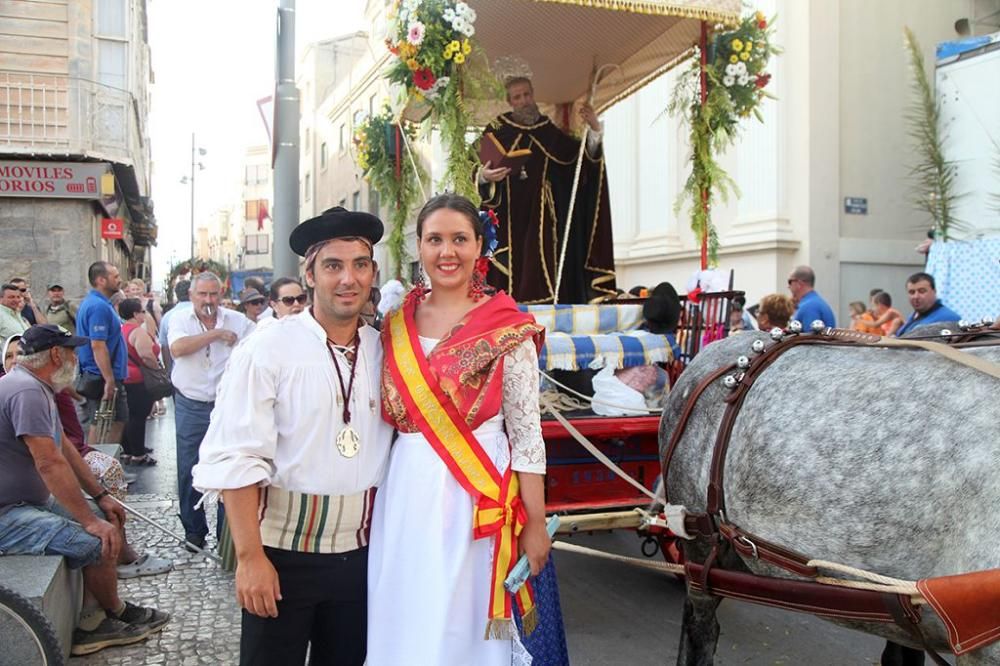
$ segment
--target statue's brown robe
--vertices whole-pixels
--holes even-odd
[[[521,304],[552,303],[556,287],[558,267],[580,141],[566,134],[543,115],[535,125],[519,125],[507,114],[500,115],[487,127],[507,150],[529,148],[532,152],[522,170],[514,171],[503,181],[481,185],[482,207],[494,210],[499,219],[498,244],[487,278],[490,285],[504,290]],[[599,150],[595,157],[585,152],[559,292],[559,304],[577,304],[591,302],[616,293],[611,220],[603,152]]]

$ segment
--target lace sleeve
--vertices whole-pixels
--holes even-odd
[[[538,400],[539,390],[538,358],[533,342],[527,340],[504,357],[503,394],[503,411],[506,428],[512,446],[512,459],[511,466],[514,471],[541,474],[545,474],[546,458],[545,446],[542,438]]]

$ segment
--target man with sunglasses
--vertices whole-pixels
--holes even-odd
[[[264,312],[267,307],[267,300],[263,294],[255,289],[249,288],[245,288],[239,293],[240,309],[248,319],[256,324],[263,319]]]
[[[31,325],[21,314],[24,302],[23,295],[18,286],[7,283],[0,286],[0,339],[6,339],[13,335],[21,335]]]
[[[24,278],[14,277],[8,281],[19,289],[22,295],[24,302],[21,313],[30,325],[49,323],[44,314],[32,297],[28,282]]]
[[[815,273],[811,267],[803,265],[795,268],[789,276],[787,284],[797,308],[792,319],[801,322],[804,331],[809,331],[813,322],[819,320],[827,327],[836,327],[835,315],[829,305],[814,288],[815,282]]]

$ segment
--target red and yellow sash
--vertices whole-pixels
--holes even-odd
[[[414,318],[416,304],[411,300],[389,318],[384,327],[385,359],[389,376],[412,424],[421,432],[458,482],[474,500],[473,537],[477,539],[495,536],[487,638],[502,638],[514,635],[511,600],[502,583],[518,559],[518,539],[527,517],[519,495],[518,477],[509,468],[501,474],[478,441],[456,403],[462,404],[473,386],[471,399],[481,403],[484,391],[501,392],[500,382],[478,382],[448,377],[449,392],[442,388],[441,365],[433,369],[421,349]],[[464,326],[443,342],[442,346],[476,345],[484,341],[502,343],[491,351],[502,353],[531,336],[539,336],[541,330],[530,316],[519,312],[512,299],[501,293],[477,309]],[[526,583],[516,597],[526,633],[533,629],[535,616],[533,592]]]

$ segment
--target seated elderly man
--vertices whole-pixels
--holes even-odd
[[[64,555],[70,568],[83,568],[84,608],[73,636],[72,655],[90,654],[107,647],[135,643],[162,629],[170,616],[153,608],[144,608],[122,600],[118,594],[116,563],[122,544],[120,527],[124,522],[124,511],[95,480],[73,445],[63,446],[54,395],[73,382],[78,366],[73,349],[88,341],[53,325],[40,325],[29,328],[23,335],[18,365],[0,380],[0,552],[6,554]],[[98,517],[81,495],[81,487],[103,512],[104,518]]]

